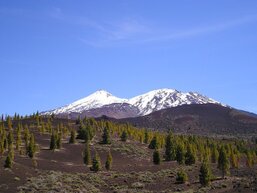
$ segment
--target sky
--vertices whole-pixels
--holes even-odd
[[[12,114],[16,112],[24,115],[39,111],[44,111],[68,104],[76,100],[84,97],[100,89],[106,90],[118,97],[129,98],[155,89],[166,88],[176,89],[184,92],[195,91],[236,108],[257,113],[257,0],[217,0],[213,1],[199,0],[164,0],[160,1],[148,0],[47,0],[0,0],[0,79],[1,83],[0,114]]]

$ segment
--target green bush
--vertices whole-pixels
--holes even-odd
[[[185,183],[188,179],[188,177],[185,171],[181,170],[177,172],[176,182],[177,181],[179,183]]]

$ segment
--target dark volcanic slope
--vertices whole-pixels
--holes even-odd
[[[234,109],[213,104],[194,104],[192,105],[185,105],[162,110],[158,111],[142,117],[129,118],[118,120],[120,122],[128,122],[136,126],[143,127],[159,129],[172,129],[178,133],[207,134],[224,134],[239,135],[243,134],[250,135],[257,135],[257,119],[256,115],[252,115],[249,113],[244,112]]]

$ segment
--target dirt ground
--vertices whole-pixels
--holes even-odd
[[[83,164],[82,153],[85,145],[81,140],[74,144],[68,144],[69,137],[64,138],[62,142],[62,149],[54,151],[49,150],[50,138],[49,134],[41,135],[35,131],[35,139],[40,148],[39,152],[36,155],[35,161],[27,157],[16,152],[14,163],[12,169],[7,169],[3,168],[5,156],[0,157],[0,192],[8,193],[21,192],[111,192],[207,192],[219,193],[224,192],[257,192],[257,167],[251,168],[247,168],[242,164],[238,170],[231,170],[229,176],[224,179],[219,178],[221,174],[216,164],[211,164],[212,172],[215,178],[208,187],[203,187],[198,183],[200,163],[190,166],[181,166],[174,161],[168,162],[163,162],[159,165],[154,165],[151,160],[152,154],[152,150],[148,149],[147,145],[132,141],[122,142],[118,139],[112,139],[112,145],[103,145],[98,143],[99,136],[93,139],[90,146],[93,157],[95,150],[99,153],[103,169],[97,173],[91,172],[89,168]],[[189,178],[188,182],[184,184],[176,184],[176,172],[182,168],[185,170]],[[113,158],[113,167],[109,172],[104,169],[104,165],[109,149]],[[69,179],[76,179],[75,182],[73,180],[67,181]]]

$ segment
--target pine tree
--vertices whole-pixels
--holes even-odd
[[[3,135],[3,145],[5,150],[8,149],[8,142],[5,132]]]
[[[53,131],[51,136],[50,143],[50,150],[54,150],[58,147],[57,146],[56,136]]]
[[[72,144],[76,143],[76,133],[74,129],[72,129],[70,135],[69,143]]]
[[[98,172],[101,168],[101,163],[100,158],[97,152],[95,152],[95,155],[92,161],[92,167],[89,169],[92,171]]]
[[[62,132],[59,132],[57,135],[56,145],[57,149],[61,149],[62,145]]]
[[[28,146],[27,153],[30,158],[34,158],[35,152],[36,152],[36,148],[34,136],[35,135],[31,134],[30,139],[29,145]]]
[[[8,154],[5,161],[4,167],[7,168],[12,168],[12,165],[13,161],[10,155]]]
[[[183,164],[185,161],[185,155],[184,146],[182,144],[178,144],[176,151],[176,159],[179,164]]]
[[[91,155],[90,150],[89,143],[88,141],[85,145],[85,148],[83,154],[83,161],[85,165],[90,165],[91,163]]]
[[[7,116],[7,125],[9,129],[12,129],[12,121],[10,116]]]
[[[76,138],[85,140],[85,144],[86,143],[90,140],[89,132],[85,125],[81,122],[78,132],[78,137]]]
[[[196,159],[196,155],[193,153],[192,148],[189,144],[187,147],[187,151],[185,155],[185,163],[186,165],[190,165],[195,164]]]
[[[158,149],[159,147],[159,143],[157,139],[157,136],[154,136],[151,141],[148,147],[148,148],[153,149]]]
[[[216,163],[218,159],[219,153],[216,147],[213,146],[211,149],[211,161],[212,163]]]
[[[166,161],[170,161],[175,159],[175,154],[174,156],[175,152],[174,143],[172,141],[172,134],[170,133],[166,136],[165,145],[165,159]]]
[[[102,139],[102,144],[110,144],[111,143],[110,136],[110,132],[108,128],[106,127],[105,127],[103,132]]]
[[[121,137],[121,141],[126,142],[128,137],[128,135],[127,131],[123,130],[123,131],[120,137]]]
[[[25,126],[24,135],[25,147],[27,148],[29,141],[30,137],[30,133],[28,127],[29,126]]]
[[[110,150],[107,156],[107,159],[105,163],[105,166],[106,170],[110,171],[109,170],[111,169],[112,165],[112,156]]]
[[[8,147],[8,155],[12,158],[10,159],[14,160],[14,155],[15,155],[14,151],[13,144],[10,144]]]
[[[238,160],[239,162],[238,157],[236,153],[232,151],[230,156],[230,160],[231,168],[238,168],[239,164],[238,162]]]
[[[218,167],[222,172],[222,177],[224,180],[225,174],[227,174],[228,173],[230,165],[229,167],[229,161],[226,150],[225,150],[224,146],[222,146],[219,151],[218,166]]]
[[[254,165],[254,162],[252,153],[248,150],[246,153],[246,166],[250,168]]]
[[[208,161],[204,161],[202,164],[200,169],[199,180],[201,184],[201,185],[205,186],[209,185],[211,178],[211,171],[209,166],[207,162]]]
[[[144,137],[144,143],[147,144],[148,144],[149,140],[149,135],[147,130],[145,130]]]
[[[13,144],[14,139],[12,131],[11,130],[8,134],[7,138],[8,144],[9,145]]]
[[[156,150],[153,152],[153,163],[157,165],[159,165],[161,161],[160,154],[159,150],[158,149],[154,149]]]

